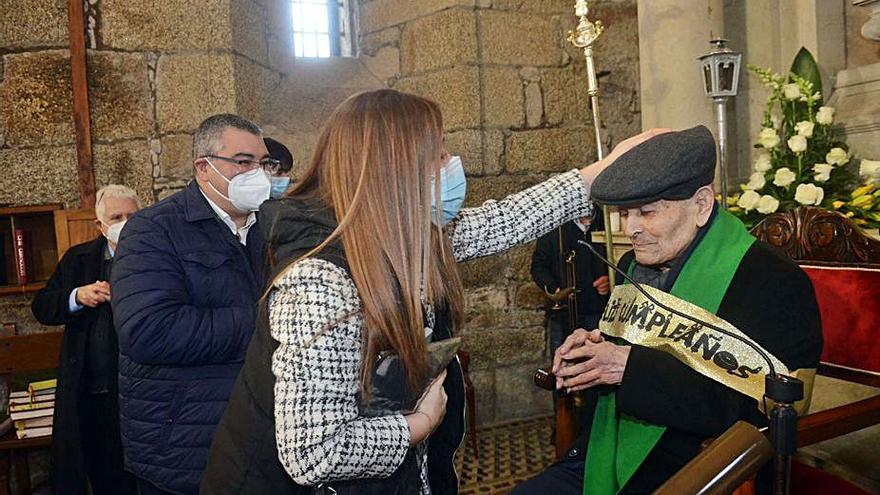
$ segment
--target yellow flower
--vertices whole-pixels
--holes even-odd
[[[838,201],[840,200],[836,201],[833,201],[832,203],[832,207],[836,210],[841,208],[846,203],[843,201]]]
[[[872,195],[863,195],[853,199],[850,204],[855,207],[868,209],[873,203],[874,199]]]
[[[853,199],[866,194],[872,193],[877,186],[876,184],[868,184],[861,186],[856,189],[850,194]]]

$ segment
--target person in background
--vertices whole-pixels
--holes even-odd
[[[264,244],[255,212],[270,195],[271,183],[266,170],[279,166],[266,149],[259,127],[238,115],[218,114],[203,121],[193,137],[193,166],[196,177],[185,189],[139,213],[125,227],[113,277],[113,311],[120,344],[119,364],[122,436],[126,467],[136,475],[141,494],[196,494],[216,425],[223,413],[253,331],[256,315],[256,303],[263,291]]]
[[[287,191],[291,181],[290,175],[289,175],[294,163],[292,154],[285,145],[271,138],[264,137],[264,143],[269,153],[270,157],[278,162],[278,166],[270,170],[266,170],[270,175],[270,179],[272,184],[270,198],[275,199],[280,198]]]
[[[597,216],[595,223],[591,217],[584,217],[565,224],[538,239],[535,246],[531,264],[531,274],[534,281],[547,295],[550,301],[547,312],[547,328],[550,340],[550,357],[575,328],[596,329],[610,290],[609,280],[605,264],[577,241],[582,240],[590,242],[590,232],[602,229],[601,216]],[[573,281],[576,287],[576,318],[574,327],[571,326],[570,310],[568,300],[573,288],[569,286]],[[568,280],[566,259],[573,251],[574,281]],[[603,256],[605,252],[604,246],[592,244]]]
[[[538,239],[535,246],[530,271],[533,279],[549,298],[545,319],[550,360],[565,340],[576,328],[596,329],[608,299],[610,284],[606,265],[586,247],[577,241],[584,240],[591,243],[596,250],[605,256],[605,247],[590,241],[590,232],[603,230],[602,216],[584,217],[568,222]],[[568,257],[572,255],[574,281],[570,279]],[[575,319],[571,318],[571,299],[574,299]],[[553,392],[553,406],[556,411],[558,394]],[[555,427],[551,438],[556,438]],[[576,290],[574,297],[569,296]]]
[[[124,471],[118,412],[117,379],[118,344],[110,307],[111,294],[110,277],[120,232],[126,221],[141,207],[135,191],[122,185],[107,185],[96,193],[95,224],[101,235],[95,240],[71,247],[65,254],[45,287],[36,294],[32,302],[32,311],[37,321],[45,325],[65,325],[60,356],[53,422],[51,479],[56,494],[73,495],[92,493],[96,495],[135,493],[133,477]]]

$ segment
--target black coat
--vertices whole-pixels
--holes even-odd
[[[590,241],[590,232],[602,225],[591,225],[585,234],[575,223],[579,220],[567,223],[545,235],[537,240],[531,263],[530,272],[535,283],[544,290],[551,293],[568,285],[566,278],[567,265],[560,253],[560,229],[562,236],[562,252],[567,253],[573,250],[575,254],[574,262],[577,286],[579,290],[577,296],[578,326],[585,326],[589,316],[596,321],[603,311],[609,297],[600,295],[592,285],[597,278],[607,274],[606,265],[577,241],[582,240]],[[568,309],[557,310],[548,309],[547,316],[562,323],[569,323]],[[592,243],[599,253],[605,255],[605,247]]]
[[[80,436],[79,399],[81,393],[88,332],[94,327],[99,318],[106,318],[110,326],[112,321],[110,304],[102,304],[95,308],[86,307],[75,313],[69,313],[69,296],[75,288],[90,284],[100,279],[101,269],[107,244],[104,237],[100,236],[95,240],[74,246],[66,252],[46,286],[37,293],[32,302],[32,311],[36,319],[44,325],[65,325],[60,355],[53,424],[52,453],[52,479],[57,494],[76,494],[85,493],[86,477],[82,454],[82,444]],[[109,393],[115,398],[117,391],[117,359],[111,359],[109,373],[111,377]],[[114,410],[106,413],[112,417],[118,417],[118,405],[112,400]],[[112,346],[117,349],[116,332],[110,331]]]
[[[699,452],[700,444],[706,439],[718,436],[740,419],[764,427],[767,421],[755,400],[698,373],[665,352],[635,345],[631,349],[621,385],[616,388],[617,411],[667,428],[658,443],[624,488],[622,494],[650,493],[681,468]],[[717,315],[732,324],[778,358],[791,370],[817,367],[822,349],[822,338],[819,312],[812,285],[806,274],[784,254],[758,240],[746,252],[720,304]],[[597,390],[592,390],[587,396],[587,403],[593,405],[585,408],[582,424],[591,425]],[[588,432],[580,437],[569,452],[572,457],[585,455]],[[628,251],[621,259],[620,265],[625,271],[634,255]]]

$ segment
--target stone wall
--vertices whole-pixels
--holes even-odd
[[[292,59],[288,0],[229,0],[134,2],[127,0],[89,0],[89,90],[98,187],[112,181],[134,186],[148,204],[179,190],[191,177],[190,145],[193,130],[204,117],[222,111],[237,112],[260,123],[268,134],[287,144],[295,155],[297,176],[309,155],[325,118],[337,104],[353,93],[388,86],[432,97],[443,107],[450,151],[462,155],[469,178],[469,206],[522,189],[559,172],[587,164],[596,158],[581,54],[564,40],[566,31],[574,27],[573,0],[363,0],[356,5],[360,36],[358,58]],[[78,207],[65,0],[0,0],[0,160],[12,164],[0,178],[0,203],[17,205],[59,202]],[[478,399],[478,421],[486,423],[550,412],[550,396],[530,384],[534,368],[547,362],[541,294],[528,275],[532,245],[463,265],[469,309],[465,333]],[[640,130],[636,0],[591,1],[591,13],[608,27],[596,48],[606,137],[613,143]],[[18,320],[24,332],[43,330],[29,318],[28,297],[0,298],[0,320]]]
[[[200,121],[214,112],[236,112],[260,122],[266,95],[280,79],[283,56],[268,46],[279,47],[288,28],[275,21],[289,18],[282,1],[230,0],[135,2],[125,0],[91,0],[86,3],[89,95],[96,187],[119,182],[134,188],[147,205],[182,188],[191,177],[191,136]],[[60,203],[71,209],[79,206],[67,24],[66,0],[0,0],[0,162],[6,165],[0,177],[0,205],[22,205]],[[46,330],[30,317],[28,296],[0,297],[0,321],[17,321],[21,333]]]

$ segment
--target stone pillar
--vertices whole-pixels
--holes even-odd
[[[725,34],[722,0],[639,0],[638,5],[639,33],[639,58],[641,77],[641,108],[643,128],[664,127],[679,129],[705,123],[715,132],[712,103],[705,96],[697,58],[709,52],[711,39]]]
[[[743,53],[744,66],[740,81],[740,93],[735,101],[732,125],[734,134],[732,141],[733,154],[731,182],[736,183],[737,178],[745,182],[751,171],[753,147],[760,129],[767,92],[760,82],[744,67],[746,63],[770,68],[776,72],[787,73],[795,55],[803,45],[810,50],[819,63],[825,97],[830,97],[833,84],[833,75],[845,65],[845,36],[843,3],[839,0],[813,0],[793,2],[774,0],[762,2],[725,2],[725,27],[730,36],[732,46]]]

